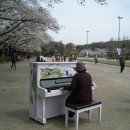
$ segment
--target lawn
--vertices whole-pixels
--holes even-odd
[[[103,59],[98,59],[98,63],[106,64],[113,65],[118,65],[119,67],[119,62],[116,60],[111,60],[107,59],[109,60]],[[126,60],[125,65],[126,67],[130,67],[130,61]],[[94,58],[87,58],[87,61],[90,62],[94,62]],[[86,59],[84,58],[79,58],[79,59],[84,61]]]

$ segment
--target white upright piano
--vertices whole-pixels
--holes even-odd
[[[60,87],[67,86],[71,84],[72,79],[73,75],[77,72],[72,68],[76,66],[76,62],[33,62],[31,63],[30,63],[29,89],[29,117],[30,117],[39,122],[43,124],[45,124],[47,119],[50,118],[58,116],[64,114],[65,102],[66,99],[70,93],[71,92],[65,91],[63,91],[63,92],[59,90]],[[94,85],[93,88],[95,87]]]

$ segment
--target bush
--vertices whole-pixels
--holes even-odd
[[[0,63],[7,62],[11,60],[9,56],[5,56],[3,55],[1,56],[0,57]]]

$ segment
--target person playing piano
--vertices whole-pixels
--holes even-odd
[[[60,88],[60,90],[63,90],[61,91],[65,90],[72,91],[71,93],[66,100],[66,103],[79,104],[87,104],[91,103],[92,99],[92,80],[91,75],[87,72],[86,71],[87,69],[85,63],[81,61],[79,61],[76,63],[76,67],[74,68],[77,72],[73,77],[72,81],[70,86],[68,86]],[[69,118],[73,118],[74,117],[74,113],[73,112],[69,112]]]

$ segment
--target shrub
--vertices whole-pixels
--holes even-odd
[[[0,57],[0,63],[7,62],[11,60],[9,56],[5,56],[3,55],[1,56]]]

